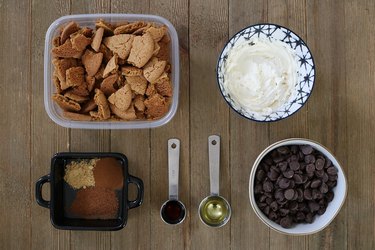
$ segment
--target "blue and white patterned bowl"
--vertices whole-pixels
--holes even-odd
[[[271,122],[280,120],[288,117],[298,111],[307,101],[313,89],[315,78],[315,68],[313,56],[305,42],[296,34],[287,28],[274,24],[256,24],[243,29],[233,36],[225,46],[220,55],[217,66],[217,79],[220,90],[224,98],[231,108],[233,108],[237,113],[246,118],[254,121],[263,122]],[[278,40],[284,43],[294,51],[298,58],[298,80],[295,84],[296,91],[296,95],[277,110],[269,114],[265,115],[254,112],[249,112],[239,105],[236,101],[232,99],[230,95],[224,87],[225,69],[229,51],[236,45],[248,42],[255,38]]]

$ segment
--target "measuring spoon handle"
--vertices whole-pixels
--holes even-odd
[[[172,200],[178,200],[178,192],[179,172],[179,168],[180,146],[180,141],[177,139],[169,139],[168,142],[168,162],[169,184],[169,199]]]
[[[208,137],[209,153],[209,162],[210,182],[210,189],[211,195],[219,196],[219,183],[220,153],[220,137],[217,135],[212,135]]]

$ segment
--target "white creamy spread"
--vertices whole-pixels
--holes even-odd
[[[247,111],[266,115],[271,113],[279,108],[296,95],[295,86],[297,82],[297,74],[298,66],[296,56],[293,50],[286,45],[281,41],[265,39],[254,39],[250,41],[236,45],[229,51],[225,67],[225,73],[224,86],[232,98]]]

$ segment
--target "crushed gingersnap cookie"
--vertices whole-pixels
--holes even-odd
[[[154,82],[155,88],[160,95],[165,96],[171,97],[173,93],[171,82],[169,78],[167,73],[164,73]]]
[[[132,91],[134,91],[135,94],[139,94],[144,95],[146,91],[147,87],[147,80],[142,76],[126,76],[126,80],[130,86]]]
[[[103,41],[103,42],[112,52],[117,54],[119,58],[123,59],[127,58],[130,52],[132,45],[134,37],[134,35],[126,34],[118,34],[120,35],[109,36],[111,37],[106,37]]]
[[[121,66],[121,71],[123,75],[128,76],[139,76],[143,75],[143,70],[139,68],[132,66],[123,66],[122,68]]]
[[[76,67],[72,67],[67,70],[66,71],[66,82],[67,86],[71,87],[74,86],[79,86],[83,84],[84,84],[85,80],[84,79],[84,68],[80,66]]]
[[[107,64],[104,70],[103,75],[104,78],[108,76],[111,73],[117,71],[118,67],[117,58],[118,60],[118,58],[117,54],[114,54],[114,55]]]
[[[145,94],[147,95],[145,96],[151,96],[157,93],[157,91],[154,84],[148,84]]]
[[[152,57],[149,62],[144,66],[143,70],[143,74],[146,79],[151,83],[155,82],[161,75],[164,71],[166,65],[166,61],[159,61],[159,59],[155,57]]]
[[[104,30],[104,35],[109,36],[109,35],[113,35],[113,31],[114,29],[113,25],[107,22],[102,19],[100,19],[96,21],[95,25],[97,29],[99,28],[103,28]]]
[[[72,94],[72,90],[67,91],[64,95],[64,97],[65,97],[78,103],[82,103],[90,99],[86,96],[83,96],[77,95],[73,93]]]
[[[154,51],[154,43],[153,39],[149,33],[145,33],[144,35],[140,36],[136,36],[133,41],[132,47],[128,58],[128,62],[134,66],[138,67],[139,68],[143,67],[149,60],[151,58]]]
[[[104,79],[103,80],[100,86],[101,91],[107,96],[109,96],[117,91],[117,89],[113,86],[115,85],[118,78],[118,75],[116,74],[114,74],[109,76]]]
[[[52,98],[63,110],[70,111],[79,111],[81,108],[80,104],[74,101],[70,100],[62,95],[60,94],[54,94],[52,97]]]
[[[162,117],[162,116],[168,112],[168,106],[166,101],[164,97],[158,94],[154,94],[146,99],[144,102],[146,109],[145,113],[146,113],[148,118],[153,119]]]
[[[81,85],[73,87],[70,89],[71,93],[82,96],[88,96],[89,94],[89,92],[87,88],[87,83],[85,82],[81,84]]]
[[[98,71],[101,65],[103,57],[103,53],[97,53],[90,51],[92,50],[87,49],[83,55],[82,58],[82,63],[84,66],[88,75],[90,76],[94,76]]]
[[[76,59],[72,58],[64,58],[60,59],[53,59],[52,62],[54,66],[55,70],[55,74],[58,78],[60,82],[61,89],[64,90],[68,88],[69,86],[65,84],[66,80],[66,72],[69,68],[77,66],[77,62]]]
[[[87,75],[85,75],[85,79],[87,86],[88,91],[90,92],[94,89],[96,81],[95,77]]]
[[[80,112],[83,113],[87,113],[91,111],[92,111],[97,108],[97,106],[94,100],[95,99],[90,99],[90,100],[82,105],[81,104],[81,108]]]
[[[70,36],[72,34],[79,30],[79,27],[77,23],[73,21],[71,21],[64,27],[61,33],[60,38],[61,43],[65,43],[65,42]]]
[[[134,99],[134,104],[135,108],[139,111],[143,111],[142,112],[145,110],[145,106],[144,101],[145,100],[144,95],[137,95]]]
[[[83,52],[72,47],[72,43],[70,39],[67,39],[63,44],[57,47],[54,47],[51,52],[54,57],[71,58],[80,58]]]
[[[56,93],[59,94],[63,91],[61,88],[60,80],[59,79],[56,75],[55,73],[53,76],[53,82],[55,86],[56,90]]]
[[[135,22],[128,24],[127,24],[117,27],[114,31],[114,33],[115,35],[128,33],[132,33],[138,29],[143,27],[147,25],[145,22],[141,21],[137,22]]]
[[[113,113],[120,118],[124,120],[135,120],[137,118],[134,107],[133,105],[129,105],[131,106],[126,110],[125,111],[118,108],[115,105],[111,104],[110,103],[110,107],[112,112]]]
[[[166,27],[162,26],[163,27],[156,27],[150,26],[145,32],[150,34],[152,38],[153,38],[155,42],[159,42],[163,37],[166,33],[167,31]]]
[[[83,51],[90,43],[91,45],[91,38],[88,38],[82,34],[79,33],[71,37],[72,47],[77,50],[79,51]]]
[[[94,35],[91,45],[92,49],[96,52],[98,52],[101,44],[104,32],[104,28],[100,27],[101,28],[97,29]]]
[[[105,120],[109,118],[111,116],[109,106],[107,100],[107,99],[104,94],[100,89],[95,89],[95,93],[94,100],[98,107],[98,115],[100,120]],[[90,113],[91,115],[91,112]]]
[[[119,109],[124,111],[128,109],[132,101],[132,92],[129,84],[126,84],[125,86],[121,88],[111,95],[108,99],[109,102],[114,105]]]

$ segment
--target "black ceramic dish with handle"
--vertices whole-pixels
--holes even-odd
[[[51,161],[51,173],[41,177],[36,183],[35,195],[37,203],[41,206],[50,209],[50,217],[52,225],[57,229],[70,230],[84,230],[107,231],[113,231],[122,229],[126,224],[128,216],[128,210],[140,206],[143,201],[144,188],[142,180],[136,177],[129,175],[128,170],[128,162],[126,156],[120,153],[81,153],[66,152],[55,154]],[[108,219],[104,220],[94,219],[82,219],[69,217],[65,211],[65,209],[75,196],[75,191],[64,181],[65,167],[70,161],[74,160],[100,158],[105,158],[110,157],[117,159],[120,163],[123,169],[124,184],[122,189],[117,192],[117,196],[119,200],[119,211],[116,219]],[[135,184],[137,188],[137,196],[135,200],[131,201],[128,200],[128,187],[130,183]],[[50,183],[50,201],[45,200],[42,196],[42,186],[48,182]]]

